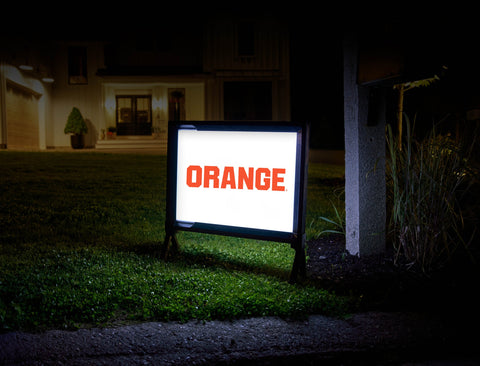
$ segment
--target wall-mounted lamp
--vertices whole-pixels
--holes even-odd
[[[56,80],[51,76],[50,72],[49,72],[44,69],[46,68],[41,65],[35,67],[26,62],[27,63],[20,64],[18,67],[19,69],[28,73],[28,75],[39,79],[43,82],[48,83],[52,83]]]
[[[22,64],[18,66],[19,68],[20,69],[24,71],[33,71],[34,69],[34,67],[26,63],[24,64]]]
[[[41,80],[46,83],[53,83],[54,81],[54,79],[50,76],[45,76],[44,78],[43,76]]]
[[[108,95],[105,100],[105,105],[106,109],[112,112],[112,114],[115,109],[116,105],[116,101],[114,96]]]

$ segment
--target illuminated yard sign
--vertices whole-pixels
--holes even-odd
[[[175,231],[184,230],[285,242],[290,242],[297,252],[303,252],[305,206],[306,144],[308,132],[306,125],[287,122],[192,122],[181,121],[169,123],[168,152],[167,209],[165,251],[171,237],[176,245]],[[298,271],[294,264],[294,272]]]

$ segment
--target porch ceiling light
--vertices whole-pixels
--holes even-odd
[[[21,64],[20,66],[19,64],[19,69],[23,70],[24,71],[33,71],[34,69],[34,67],[28,64]]]
[[[54,79],[50,76],[45,76],[44,78],[43,76],[41,80],[46,83],[53,83],[54,81]]]

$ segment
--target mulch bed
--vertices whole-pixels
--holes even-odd
[[[360,310],[368,311],[372,310],[391,311],[428,310],[442,311],[459,307],[463,309],[478,306],[479,302],[477,294],[480,276],[479,266],[469,261],[464,257],[452,261],[450,266],[428,276],[422,273],[416,272],[404,266],[395,265],[391,251],[381,255],[360,257],[351,255],[345,250],[345,238],[341,235],[329,235],[307,242],[307,279],[315,285],[332,291],[340,295],[353,296],[358,298]]]

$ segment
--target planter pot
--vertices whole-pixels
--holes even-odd
[[[84,135],[78,134],[74,134],[76,135],[71,135],[71,147],[74,149],[80,149],[84,148]]]

